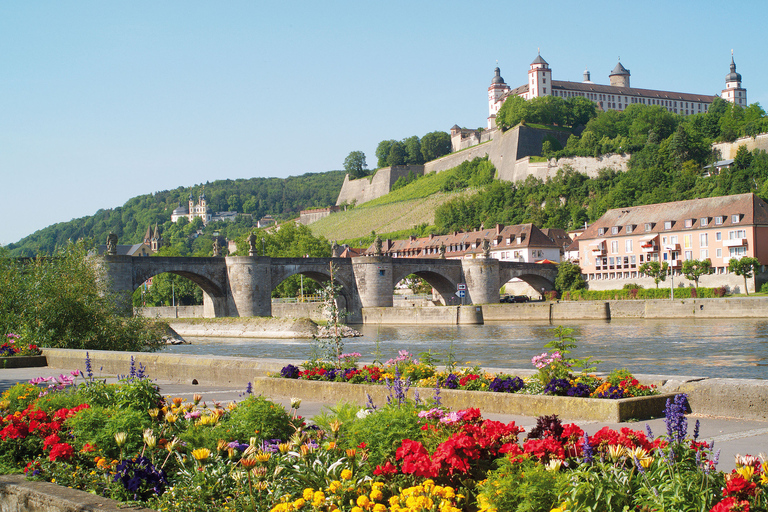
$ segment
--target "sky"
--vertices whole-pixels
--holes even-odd
[[[528,67],[539,51],[551,67],[553,80],[581,81],[586,66],[593,82],[605,84],[618,59],[630,70],[632,87],[716,95],[723,89],[732,51],[750,103],[768,104],[768,68],[765,61],[767,1],[738,1],[725,10],[720,2],[701,0],[625,2],[606,1],[490,2],[362,1],[288,2],[244,1],[36,1],[10,0],[0,3],[0,245],[10,244],[44,227],[120,206],[134,196],[224,179],[291,176],[340,169],[350,151],[364,151],[369,168],[376,167],[375,149],[380,141],[449,130],[451,126],[484,127],[488,113],[487,92],[497,64],[510,87],[526,84]]]

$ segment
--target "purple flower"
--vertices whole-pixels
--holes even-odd
[[[489,390],[493,392],[498,392],[513,393],[521,390],[524,386],[524,382],[518,377],[497,377],[489,384]]]
[[[299,377],[299,368],[291,364],[289,364],[282,368],[280,373],[283,378],[296,379]]]
[[[588,434],[585,432],[583,437],[582,452],[584,462],[590,464],[594,461],[594,453],[593,449],[590,444]]]
[[[665,421],[667,428],[667,435],[670,442],[683,442],[687,434],[687,421],[685,415],[688,407],[687,394],[680,394],[671,399],[666,400],[665,417]]]

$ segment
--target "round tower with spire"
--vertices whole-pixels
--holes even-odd
[[[730,66],[730,73],[727,74],[725,79],[726,87],[721,93],[721,97],[725,100],[745,108],[747,105],[747,96],[746,89],[741,87],[741,82],[742,78],[740,74],[736,72],[736,67],[732,52],[731,50],[732,60]]]
[[[496,115],[500,109],[506,95],[511,89],[504,81],[500,74],[500,68],[497,66],[494,71],[495,75],[488,89],[489,112],[487,128],[492,129],[496,127],[495,122]]]
[[[609,76],[611,86],[623,87],[630,88],[630,71],[624,67],[621,63],[619,58],[619,61]]]

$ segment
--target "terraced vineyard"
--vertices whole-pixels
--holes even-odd
[[[445,193],[439,192],[426,197],[370,206],[366,204],[353,208],[347,211],[333,214],[309,225],[314,235],[323,236],[330,240],[346,240],[370,235],[371,230],[381,234],[408,229],[424,223],[430,225],[434,224],[434,211],[440,205],[454,198],[475,194],[477,190],[464,190],[459,192]]]

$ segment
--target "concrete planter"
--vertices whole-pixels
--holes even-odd
[[[47,366],[47,360],[45,355],[38,355],[36,356],[24,356],[0,357],[0,369],[11,368],[42,367]]]
[[[486,413],[492,413],[535,416],[556,414],[566,420],[596,421],[614,423],[620,423],[631,419],[642,420],[663,416],[667,398],[672,398],[675,394],[665,394],[616,400],[502,393],[440,389],[441,403],[453,410],[475,407]],[[253,392],[273,396],[292,396],[312,401],[320,401],[332,403],[344,400],[363,405],[367,403],[369,394],[376,405],[386,403],[389,392],[385,386],[273,378],[256,378],[253,383]],[[434,389],[412,388],[409,397],[417,390],[422,398],[433,397]]]

